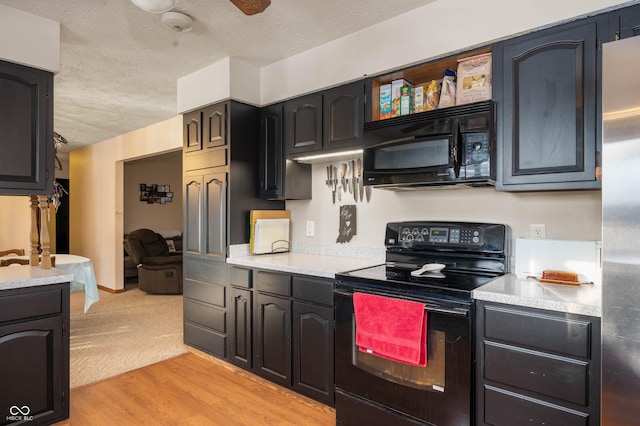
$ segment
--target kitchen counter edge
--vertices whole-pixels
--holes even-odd
[[[74,275],[62,270],[54,268],[44,269],[39,266],[10,266],[0,268],[0,291],[5,290],[17,289],[31,287],[70,282],[74,279]]]
[[[600,285],[586,284],[575,286],[541,283],[532,279],[520,278],[513,274],[509,274],[498,278],[483,286],[472,291],[472,299],[548,310],[597,317],[602,317],[601,303],[602,293]]]
[[[305,275],[335,279],[335,274],[362,268],[379,265],[385,262],[383,261],[369,259],[353,258],[313,254],[289,252],[285,253],[258,255],[252,255],[231,257],[227,258],[227,263],[232,265]]]

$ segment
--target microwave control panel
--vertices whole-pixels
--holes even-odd
[[[463,142],[465,149],[465,154],[464,165],[478,164],[490,161],[490,140],[488,132],[478,132],[476,133],[467,133],[463,134]]]

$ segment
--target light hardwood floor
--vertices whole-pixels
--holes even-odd
[[[136,370],[96,383],[72,389],[70,395],[70,418],[56,426],[79,425],[99,426],[104,425],[306,425],[335,425],[335,410],[331,408],[271,383],[234,366],[199,352],[189,353]]]

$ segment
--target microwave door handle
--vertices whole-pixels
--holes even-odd
[[[462,146],[461,141],[461,135],[459,129],[458,122],[454,126],[454,131],[453,131],[451,155],[452,157],[455,176],[456,178],[460,178],[460,157],[461,153],[459,149]]]

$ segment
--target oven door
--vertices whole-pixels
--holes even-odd
[[[364,184],[368,185],[385,186],[407,184],[424,184],[448,182],[455,182],[459,177],[460,170],[459,135],[457,131],[450,134],[419,137],[389,141],[366,147],[363,152]]]
[[[443,307],[433,300],[426,301],[428,314],[427,363],[425,367],[412,366],[377,357],[360,351],[355,342],[355,327],[353,303],[353,288],[338,286],[334,292],[336,322],[335,329],[335,362],[336,390],[339,394],[336,408],[337,424],[350,424],[352,420],[371,417],[371,412],[394,413],[398,416],[398,423],[411,424],[413,419],[435,425],[469,425],[471,421],[471,380],[470,305],[463,302],[460,307]],[[390,297],[389,293],[380,295]]]

